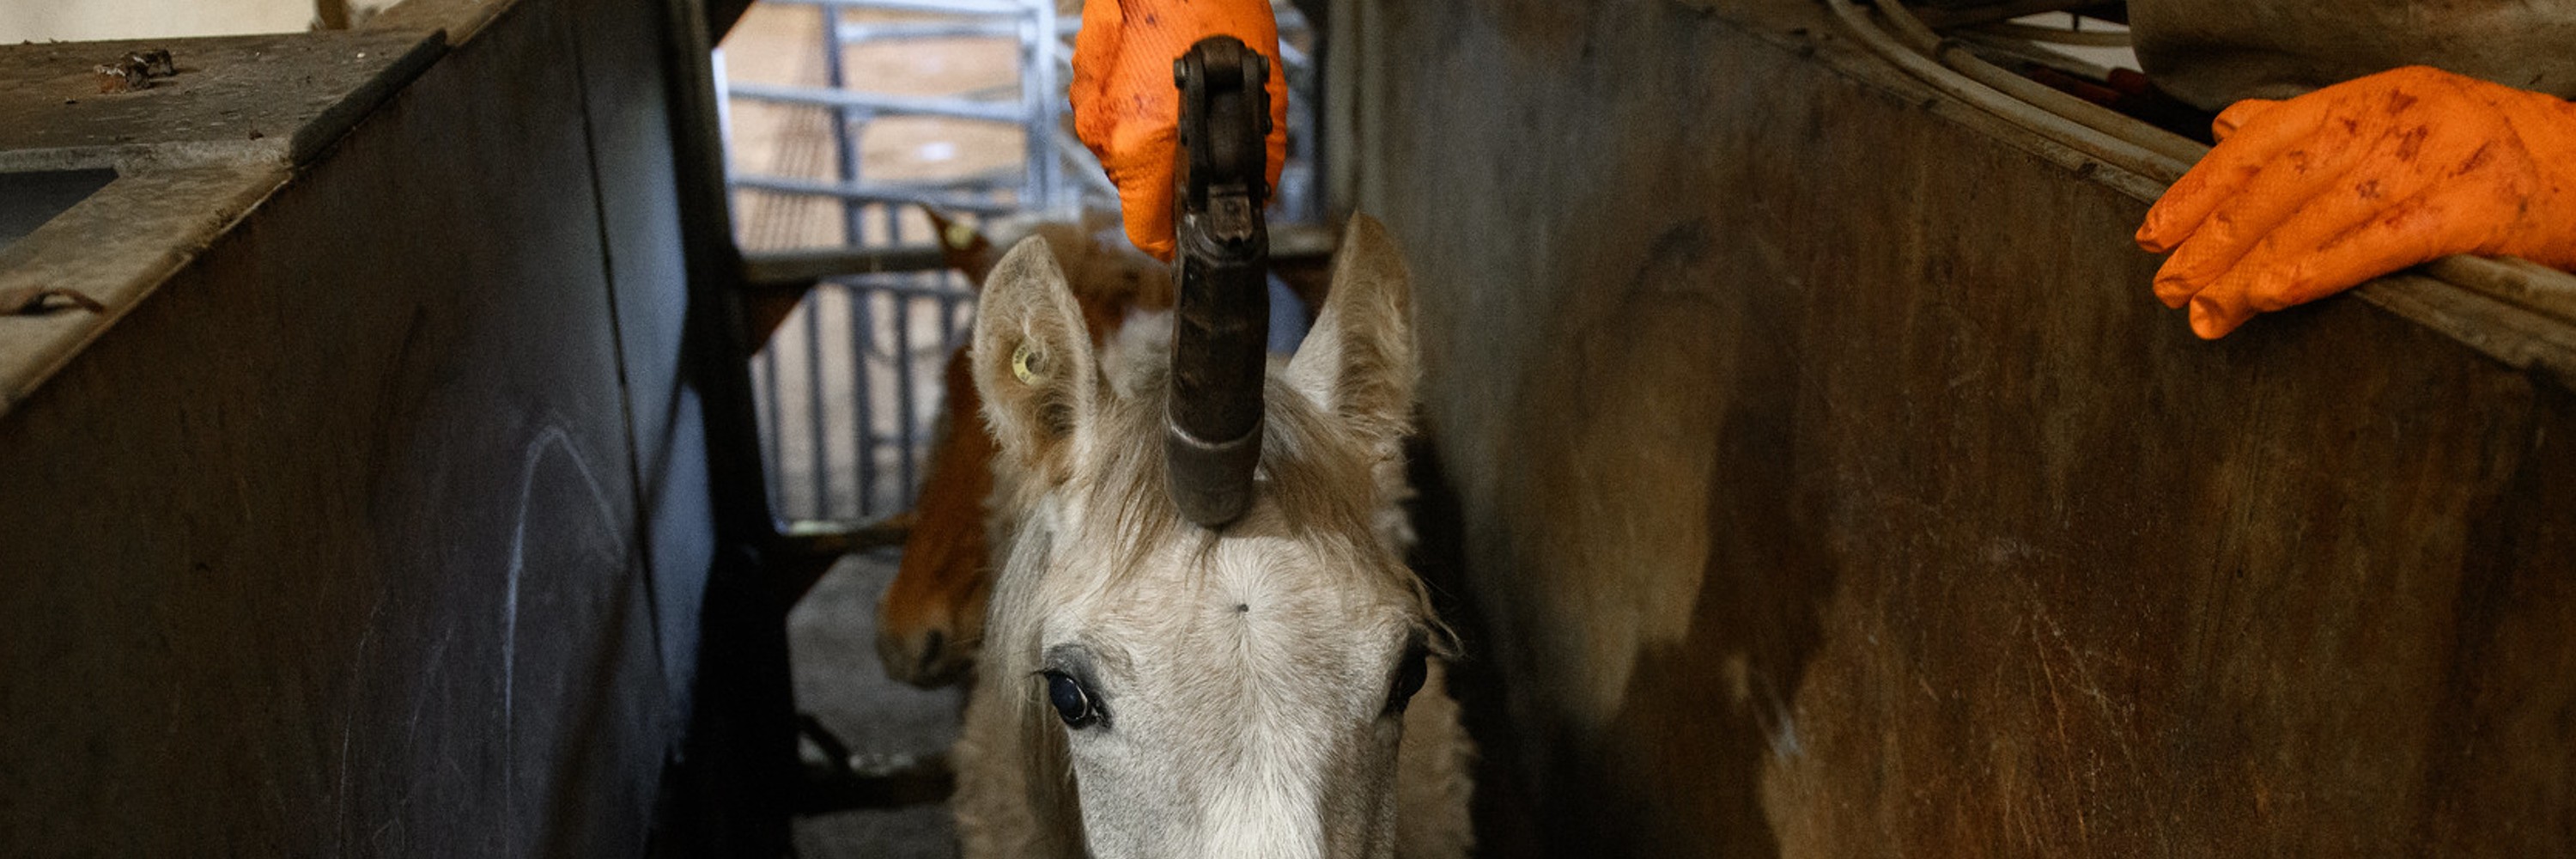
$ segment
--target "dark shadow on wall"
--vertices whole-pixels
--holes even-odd
[[[1569,357],[1532,375],[1528,402],[1555,414],[1528,413],[1530,445],[1577,438],[1587,445],[1711,445],[1706,486],[1690,486],[1648,466],[1618,463],[1668,462],[1657,455],[1596,450],[1528,468],[1527,497],[1624,504],[1688,503],[1704,492],[1705,524],[1657,519],[1649,508],[1630,511],[1659,523],[1628,526],[1704,528],[1706,551],[1684,633],[1677,639],[1641,638],[1618,708],[1606,722],[1589,727],[1563,720],[1547,726],[1545,772],[1521,771],[1542,790],[1545,853],[1555,856],[1775,856],[1782,851],[1763,808],[1762,781],[1769,760],[1801,753],[1791,705],[1823,638],[1819,613],[1832,595],[1837,579],[1820,539],[1828,507],[1802,472],[1823,467],[1801,452],[1795,432],[1806,392],[1795,325],[1757,325],[1754,320],[1796,318],[1803,299],[1793,278],[1760,276],[1718,226],[1687,217],[1657,233],[1636,270],[1602,312],[1562,339]],[[1586,426],[1604,420],[1708,422],[1688,427]],[[1627,571],[1595,569],[1596,587],[1631,581]],[[1659,550],[1689,543],[1639,532],[1640,546]],[[1558,554],[1541,545],[1531,557],[1604,558],[1620,554]],[[1558,533],[1550,539],[1618,539],[1606,533]],[[1607,397],[1676,398],[1662,403],[1614,403]],[[1637,482],[1604,487],[1603,479]]]
[[[1784,343],[1758,334],[1743,340],[1743,379],[1777,379],[1781,384],[1742,386],[1720,429],[1709,503],[1710,550],[1687,636],[1677,644],[1650,646],[1640,654],[1619,713],[1600,736],[1561,738],[1575,752],[1559,756],[1564,797],[1597,797],[1592,806],[1558,815],[1568,826],[1553,839],[1560,856],[1579,848],[1623,856],[1777,856],[1781,849],[1763,810],[1762,781],[1767,760],[1800,753],[1792,706],[1810,662],[1823,641],[1819,614],[1833,592],[1834,574],[1813,536],[1820,533],[1810,499],[1798,499],[1795,449],[1791,437],[1797,376]],[[1663,738],[1694,737],[1695,756],[1672,755]]]
[[[1448,689],[1460,705],[1462,725],[1477,745],[1471,817],[1477,840],[1476,855],[1485,859],[1528,859],[1552,854],[1542,850],[1537,834],[1535,807],[1519,776],[1517,733],[1509,722],[1505,678],[1491,654],[1489,628],[1466,593],[1464,535],[1457,495],[1446,480],[1439,453],[1424,433],[1411,438],[1406,454],[1410,481],[1417,494],[1409,509],[1418,540],[1408,561],[1429,587],[1438,613],[1458,636],[1463,658],[1451,666]]]

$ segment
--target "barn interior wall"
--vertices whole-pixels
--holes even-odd
[[[2576,850],[2576,582],[2568,486],[2576,397],[2363,303],[2342,299],[2275,315],[2220,343],[2199,342],[2146,288],[2157,260],[2130,244],[2145,204],[2069,154],[2005,135],[1854,50],[1813,3],[1641,0],[1344,0],[1333,9],[1337,51],[1353,51],[1329,109],[1349,127],[1333,184],[1389,224],[1413,266],[1424,347],[1424,423],[1458,507],[1464,599],[1485,627],[1471,646],[1499,680],[1516,738],[1507,742],[1549,855],[1665,857],[1800,855],[2557,855]]]
[[[714,540],[703,432],[680,341],[686,301],[666,72],[666,10],[650,0],[528,0],[474,10],[478,30],[450,29],[450,51],[216,238],[0,422],[0,854],[19,855],[642,855],[668,759],[683,731]]]

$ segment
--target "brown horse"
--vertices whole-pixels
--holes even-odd
[[[992,572],[991,547],[1012,518],[1008,500],[996,497],[995,443],[981,417],[967,348],[960,348],[948,361],[943,374],[946,399],[923,486],[918,494],[898,573],[880,601],[877,647],[888,676],[926,689],[956,683],[972,668],[979,647]],[[1167,268],[1131,246],[1115,214],[1093,211],[1076,220],[1010,220],[988,225],[992,236],[931,213],[950,265],[980,287],[1003,250],[1027,235],[1044,237],[1077,299],[1092,343],[1109,344],[1131,313],[1168,309],[1173,301]]]

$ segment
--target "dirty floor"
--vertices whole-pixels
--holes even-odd
[[[956,735],[961,690],[924,691],[889,680],[882,671],[873,646],[876,601],[896,572],[896,554],[883,553],[848,556],[826,575],[790,614],[790,642],[799,710],[815,717],[858,756],[919,756],[944,752]],[[856,810],[799,818],[794,829],[795,854],[803,859],[866,857],[873,859],[944,859],[955,855],[954,833],[945,804],[886,810]]]

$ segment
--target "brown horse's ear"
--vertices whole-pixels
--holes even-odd
[[[986,418],[1006,463],[1051,483],[1061,483],[1079,471],[1093,447],[1089,437],[1102,394],[1094,352],[1079,306],[1045,240],[1033,237],[1020,241],[994,267],[982,291],[973,335],[973,376]]]
[[[933,226],[945,266],[965,275],[973,288],[980,289],[996,263],[995,250],[990,240],[976,227],[951,218],[932,205],[922,204],[921,209]]]
[[[1400,455],[1404,438],[1410,432],[1417,374],[1409,277],[1401,255],[1379,222],[1365,215],[1354,215],[1347,225],[1335,259],[1330,288],[1322,312],[1289,364],[1285,376],[1290,385],[1357,435],[1381,461]]]

